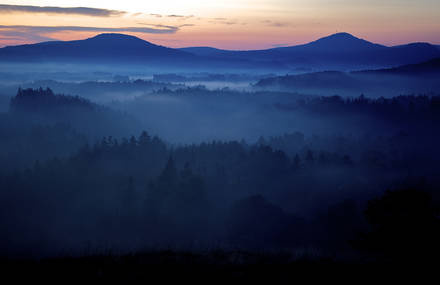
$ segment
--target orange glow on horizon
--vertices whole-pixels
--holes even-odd
[[[344,0],[331,4],[323,0],[269,0],[224,0],[209,4],[202,1],[179,1],[163,0],[161,4],[150,5],[140,4],[131,0],[126,0],[126,5],[112,1],[63,1],[64,7],[90,6],[96,8],[120,11],[120,15],[104,17],[91,15],[54,13],[50,12],[35,12],[30,6],[29,11],[0,11],[0,46],[40,42],[47,40],[75,40],[87,38],[103,32],[110,32],[116,28],[116,32],[134,35],[153,43],[171,47],[208,46],[226,49],[235,49],[242,50],[271,48],[277,46],[286,46],[306,43],[337,32],[347,32],[370,41],[386,45],[396,45],[411,42],[429,42],[440,45],[440,23],[435,12],[440,10],[440,1],[424,0],[416,3],[403,0],[390,0],[385,4],[377,0],[352,2]],[[4,1],[6,5],[57,6],[57,1]],[[60,27],[79,27],[85,30],[64,30]],[[59,28],[45,29],[46,26]],[[103,31],[98,28],[111,28]],[[141,33],[138,28],[145,29]]]

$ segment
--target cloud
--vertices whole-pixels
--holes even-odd
[[[169,30],[176,29],[179,27],[169,25],[157,24],[153,24],[141,22],[139,22],[136,24],[150,27],[158,28],[171,29]]]
[[[244,22],[241,22],[234,19],[230,19],[221,17],[216,17],[218,18],[208,18],[208,22],[214,24],[231,25],[245,25],[248,23]]]
[[[289,26],[289,24],[284,22],[280,22],[269,20],[264,20],[260,22],[266,25],[266,26],[275,27],[285,27]]]
[[[188,16],[183,15],[179,15],[175,14],[165,15],[154,13],[147,14],[141,13],[134,13],[136,14],[132,14],[132,16],[137,16],[144,15],[157,18],[170,18],[181,21],[184,21],[196,17],[193,15],[186,15]]]
[[[0,4],[0,13],[35,13],[58,14],[70,14],[90,16],[98,17],[102,17],[121,16],[127,13],[124,11],[113,10],[96,8],[82,7],[62,7],[40,6],[34,6],[12,5]]]
[[[141,23],[137,23],[137,24],[151,27],[158,28],[173,30],[176,30],[176,32],[181,28],[185,27],[189,27],[196,26],[193,24],[183,24],[176,26],[165,25],[161,24],[157,24]]]
[[[12,26],[4,25],[0,25],[0,36],[2,41],[6,40],[20,42],[39,42],[55,40],[58,39],[50,37],[51,33],[66,31],[80,31],[101,33],[105,32],[116,33],[124,33],[128,32],[146,34],[174,34],[181,28],[177,26],[155,25],[151,25],[148,27],[122,27],[114,28],[96,27],[74,26],[26,26],[16,25]]]
[[[0,27],[0,45],[1,47],[1,42],[10,42],[8,41],[15,42],[42,42],[56,40],[56,39],[35,33],[25,31],[21,30],[13,30],[15,29],[7,30],[9,29],[4,30]]]
[[[235,25],[239,24],[239,23],[233,20],[229,20],[225,18],[214,18],[209,21],[209,23],[216,24],[231,25]]]
[[[184,20],[186,20],[194,17],[194,15],[190,15],[186,16],[182,15],[177,15],[173,14],[171,15],[167,15],[166,17],[172,18],[176,18]]]
[[[182,27],[190,25],[172,26],[148,24],[144,24],[149,26],[147,27],[120,27],[114,28],[96,27],[74,26],[28,26],[16,25],[12,26],[4,25],[0,25],[0,46],[4,46],[4,42],[26,43],[33,42],[41,42],[59,40],[51,36],[52,33],[67,31],[80,32],[90,32],[103,33],[107,32],[112,33],[129,33],[127,32],[145,34],[174,34]]]
[[[179,28],[186,27],[192,27],[196,25],[193,24],[183,24],[178,26]]]
[[[35,34],[30,34],[21,32],[11,31],[10,32],[4,33],[2,32],[0,36],[0,40],[3,41],[7,41],[5,40],[12,41],[19,41],[17,42],[24,41],[30,41],[37,42],[50,41],[55,40],[55,39],[48,37],[42,36]]]

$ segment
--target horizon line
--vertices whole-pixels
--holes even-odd
[[[408,45],[413,44],[429,44],[433,46],[439,46],[440,44],[426,41],[422,41],[408,42],[401,44],[393,45],[389,45],[383,44],[376,42],[372,42],[364,38],[358,37],[351,33],[345,32],[339,32],[320,37],[314,40],[296,44],[295,45],[275,46],[270,48],[242,49],[232,49],[218,48],[214,46],[204,45],[185,46],[177,47],[171,47],[160,44],[157,44],[150,40],[147,40],[139,36],[135,35],[131,32],[127,33],[109,32],[105,32],[99,33],[89,37],[69,40],[61,40],[57,39],[42,41],[38,41],[33,43],[29,43],[14,45],[8,45],[0,46],[0,49],[10,47],[22,46],[53,42],[64,42],[81,41],[94,38],[101,35],[121,35],[134,37],[149,43],[159,46],[175,49],[198,48],[208,48],[227,51],[254,51],[267,50],[300,46],[309,44],[317,41],[323,39],[338,35],[348,35],[359,40],[363,40],[368,42],[372,44],[380,45],[386,47],[396,47]]]

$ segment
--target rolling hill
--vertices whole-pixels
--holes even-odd
[[[233,68],[237,70],[243,69],[247,70],[256,68],[263,69],[282,69],[281,65],[265,62],[264,63],[254,62],[244,59],[220,59],[196,55],[180,50],[156,45],[149,42],[133,36],[121,34],[100,34],[94,37],[83,40],[67,41],[53,41],[0,48],[0,63],[30,63],[34,64],[49,63],[67,63],[84,64],[88,65],[93,64],[108,64],[116,66],[127,65],[136,65],[142,67],[149,67],[158,70],[164,68],[169,71],[170,69],[177,68],[182,71],[205,70],[229,70]]]
[[[122,34],[101,34],[94,37],[83,40],[67,41],[53,41],[17,46],[10,46],[0,49],[0,61],[75,61],[100,62],[104,61],[121,62],[131,62],[163,60],[186,60],[196,57],[193,55],[182,51],[153,44],[136,37]]]
[[[317,72],[304,74],[273,77],[263,79],[256,83],[254,87],[270,90],[283,90],[293,91],[308,94],[355,96],[361,94],[371,95],[376,97],[381,96],[387,97],[396,96],[403,94],[415,94],[440,93],[440,58],[436,58],[422,63],[401,66],[393,68],[350,72],[333,71]]]
[[[424,77],[428,76],[429,77],[440,76],[440,57],[428,61],[416,64],[411,64],[392,68],[375,70],[361,71],[352,73],[356,74],[366,74],[399,75],[415,77]]]
[[[342,70],[390,67],[422,62],[438,57],[440,57],[440,51],[437,47],[427,43],[414,43],[406,45],[390,47],[372,43],[347,33],[339,33],[302,45],[263,50],[243,51],[229,51],[205,47],[185,48],[181,50],[198,55],[207,56],[218,58],[226,58],[243,59],[255,61],[274,61],[284,63],[291,67],[306,66],[321,70],[331,69]]]
[[[178,67],[187,71],[196,70],[202,71],[224,70],[237,72],[241,70],[291,72],[306,68],[318,71],[333,70],[347,71],[385,68],[417,63],[440,57],[440,51],[436,46],[426,43],[415,43],[401,46],[389,47],[369,42],[346,33],[339,33],[322,38],[310,43],[302,45],[264,50],[236,51],[231,51],[205,47],[197,47],[176,49],[159,46],[136,37],[122,34],[102,34],[84,40],[68,41],[55,41],[16,46],[11,46],[0,49],[0,62],[24,62],[37,63],[56,62],[79,63],[89,64],[93,63],[118,64],[133,64],[167,71],[171,67]]]

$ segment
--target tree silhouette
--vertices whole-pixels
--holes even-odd
[[[367,251],[376,253],[390,259],[405,260],[424,257],[423,259],[436,257],[440,252],[440,246],[438,242],[440,238],[440,229],[439,208],[433,202],[430,194],[426,192],[409,189],[410,190],[388,191],[380,198],[371,200],[365,212],[365,216],[371,227],[370,231],[362,235],[355,243],[359,248]]]

